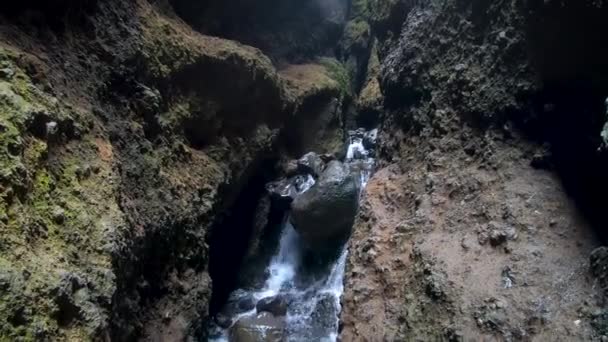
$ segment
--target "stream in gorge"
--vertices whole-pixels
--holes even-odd
[[[337,246],[333,245],[330,256],[311,262],[307,242],[293,225],[290,212],[286,211],[281,225],[278,246],[274,247],[275,251],[265,269],[266,278],[261,286],[233,291],[230,296],[223,312],[209,328],[209,341],[219,342],[224,341],[337,341],[341,298],[344,289],[343,280],[348,250],[345,238]],[[356,185],[357,203],[371,175],[374,164],[373,148],[377,134],[377,130],[368,131],[360,130],[349,132],[349,143],[345,160],[341,162],[333,161],[342,165]],[[292,196],[296,198],[320,185],[313,175],[308,173],[298,175],[279,183],[281,188],[277,191],[284,197]]]

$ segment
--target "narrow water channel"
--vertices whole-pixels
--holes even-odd
[[[252,289],[238,289],[232,292],[229,301],[236,308],[223,328],[215,324],[210,327],[210,341],[253,341],[257,340],[270,341],[337,341],[344,271],[348,251],[346,243],[339,246],[328,263],[311,263],[307,258],[306,243],[292,224],[287,211],[284,218],[276,251],[264,271],[267,276],[263,285]],[[360,196],[371,175],[374,164],[372,149],[377,131],[367,132],[360,129],[349,133],[349,144],[344,164],[352,176],[356,179]],[[296,196],[303,194],[315,186],[315,178],[311,174],[301,175],[295,186]],[[248,321],[246,336],[235,332],[234,325]],[[260,306],[264,302],[276,315],[261,312]]]

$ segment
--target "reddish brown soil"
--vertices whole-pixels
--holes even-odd
[[[564,192],[560,180],[550,171],[533,169],[529,159],[536,151],[529,145],[489,134],[482,138],[460,139],[471,133],[464,129],[460,138],[450,134],[441,137],[421,138],[385,137],[385,141],[394,142],[388,149],[403,157],[383,164],[369,183],[351,242],[345,288],[342,341],[378,341],[397,340],[418,341],[441,340],[489,341],[497,340],[574,341],[595,339],[588,314],[595,309],[600,297],[588,269],[588,256],[598,242],[592,230],[579,216],[576,207]],[[464,140],[468,148],[460,146]]]

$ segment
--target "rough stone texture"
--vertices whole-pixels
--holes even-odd
[[[588,256],[599,242],[591,223],[605,228],[603,197],[606,159],[602,156],[600,130],[605,121],[603,104],[607,87],[605,36],[598,33],[608,18],[605,2],[545,1],[375,1],[371,6],[388,5],[384,14],[372,11],[371,24],[379,38],[380,88],[385,97],[379,149],[379,169],[369,183],[353,233],[347,267],[341,337],[345,340],[598,340],[606,337],[605,297],[590,275]],[[574,202],[564,191],[576,189]],[[589,203],[595,206],[595,216],[589,214]],[[601,269],[601,262],[595,262],[594,270]],[[555,166],[535,169],[531,165]],[[581,43],[586,35],[591,44]],[[390,18],[403,18],[396,24]],[[398,16],[394,8],[404,9]]]
[[[379,78],[380,74],[380,64],[378,52],[378,44],[375,40],[371,49],[364,82],[360,93],[357,99],[357,115],[356,119],[357,127],[363,127],[370,128],[375,127],[380,124],[382,116],[384,110],[383,106],[384,102],[384,98],[380,88]]]
[[[598,278],[599,284],[601,288],[604,292],[608,291],[608,247],[603,246],[596,249],[591,253],[590,258],[590,265],[591,271],[594,276]]]
[[[343,124],[343,113],[342,106],[348,84],[340,63],[334,60],[324,59],[317,63],[311,64],[290,65],[280,70],[279,74],[286,83],[287,93],[293,98],[296,105],[296,117],[290,123],[285,131],[285,147],[289,154],[295,157],[299,157],[306,153],[311,151],[321,154],[332,154],[339,156],[345,153],[345,136]]]
[[[325,162],[322,159],[319,155],[313,152],[309,152],[303,156],[299,160],[298,158],[297,164],[298,168],[302,174],[310,174],[315,177],[319,177],[322,173],[326,166]]]
[[[286,121],[295,117],[296,102],[268,58],[255,48],[232,41],[200,35],[184,24],[165,2],[103,0],[48,3],[29,2],[1,4],[0,19],[0,340],[78,340],[101,339],[130,340],[140,337],[155,340],[178,340],[201,332],[211,296],[208,234],[220,214],[231,206],[262,160],[275,154],[275,144]],[[244,233],[235,229],[234,236]]]
[[[420,128],[433,125],[441,125],[437,122],[442,117],[434,112],[450,108],[474,125],[500,124],[510,113],[526,110],[529,103],[521,100],[537,89],[539,83],[527,57],[527,47],[524,39],[526,20],[521,2],[517,1],[494,2],[486,1],[471,2],[459,1],[449,1],[414,7],[408,15],[407,20],[399,40],[390,46],[389,52],[382,64],[381,78],[383,89],[388,105],[413,107],[408,115],[402,118],[406,125],[412,125]]]
[[[346,341],[367,340],[532,340],[591,340],[598,338],[591,326],[591,315],[603,300],[599,288],[594,288],[588,269],[588,254],[597,244],[597,238],[585,221],[579,217],[576,207],[563,192],[560,182],[553,174],[530,167],[526,151],[531,147],[493,139],[474,139],[477,154],[469,157],[459,139],[447,135],[430,140],[433,147],[420,148],[420,139],[410,138],[400,151],[409,158],[389,163],[378,170],[368,185],[350,243],[343,304],[341,337]],[[493,221],[516,228],[518,237],[494,247],[481,239]]]

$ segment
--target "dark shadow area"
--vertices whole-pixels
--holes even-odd
[[[307,97],[300,106],[294,118],[288,122],[280,137],[280,142],[291,157],[298,158],[305,154],[318,137],[318,132],[324,128],[324,124],[328,127],[340,127],[341,124],[338,119],[343,115],[334,116],[334,101],[338,95],[332,90],[320,92],[320,93],[314,96]],[[344,108],[340,107],[336,109],[343,112]],[[328,117],[332,120],[326,121]]]
[[[241,268],[253,235],[254,221],[259,200],[265,193],[265,184],[275,178],[274,167],[276,160],[270,159],[263,161],[257,171],[242,190],[233,206],[227,210],[213,226],[208,241],[210,248],[209,272],[213,282],[210,310],[211,315],[216,314],[222,307],[230,294],[238,285]]]
[[[538,117],[526,122],[526,130],[531,138],[540,142],[549,142],[551,147],[550,151],[551,165],[560,177],[566,191],[575,201],[581,212],[596,229],[603,241],[608,241],[608,231],[604,228],[608,223],[608,215],[605,214],[606,208],[605,196],[608,192],[608,155],[602,147],[602,140],[600,134],[606,118],[604,102],[606,92],[592,87],[587,83],[570,81],[566,83],[548,85],[540,96],[538,103]]]
[[[47,27],[56,32],[64,30],[69,21],[72,27],[91,28],[87,20],[86,15],[91,13],[96,7],[98,0],[26,0],[22,1],[2,1],[0,4],[0,13],[4,15],[10,21],[24,23],[36,27],[42,28]]]
[[[608,7],[592,1],[575,1],[559,2],[530,1],[528,5],[532,14],[528,23],[529,35],[529,47],[533,61],[539,71],[544,83],[543,91],[533,100],[534,106],[532,113],[523,119],[525,129],[533,139],[550,143],[553,164],[562,181],[567,192],[575,201],[583,214],[596,229],[603,242],[608,241],[608,218],[605,197],[608,192],[608,154],[604,147],[600,134],[607,118],[605,101],[608,95]]]
[[[342,32],[342,26],[346,18],[347,6],[347,0],[212,0],[206,1],[170,0],[178,15],[199,31],[209,35],[218,36],[236,40],[259,48],[277,61],[302,62],[325,52],[332,52]]]

